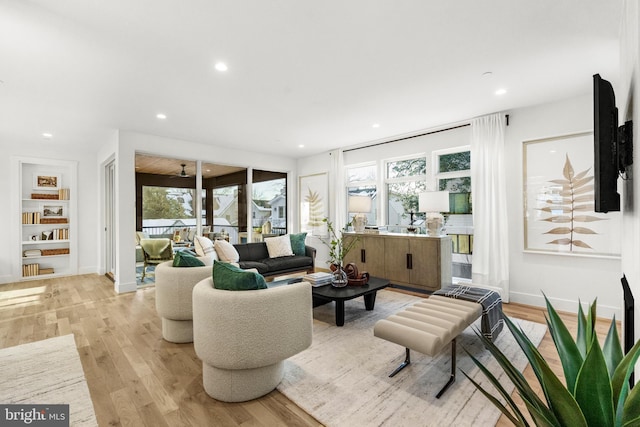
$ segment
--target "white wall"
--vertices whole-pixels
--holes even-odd
[[[622,293],[620,284],[621,270],[620,260],[572,256],[536,254],[523,252],[524,244],[523,199],[523,166],[522,157],[524,141],[569,134],[593,129],[593,103],[592,94],[558,102],[510,111],[510,122],[505,135],[507,174],[509,178],[507,183],[510,257],[510,293],[511,301],[544,307],[543,291],[557,309],[576,313],[579,299],[586,304],[598,298],[598,314],[605,317],[610,317],[615,313],[619,319]],[[582,77],[591,82],[591,74]]]
[[[64,145],[64,141],[58,141],[54,139],[43,142],[38,141],[10,144],[4,141],[0,144],[1,154],[0,159],[0,182],[4,183],[6,191],[5,209],[0,209],[0,222],[8,228],[17,222],[12,216],[16,212],[8,207],[13,203],[8,199],[13,192],[11,186],[17,184],[15,177],[10,176],[10,160],[12,156],[29,157],[64,160],[74,160],[78,162],[78,194],[70,195],[78,200],[78,252],[78,270],[80,274],[97,272],[97,258],[95,248],[95,235],[96,219],[98,214],[96,189],[97,185],[95,171],[96,157],[94,152],[84,151],[77,147],[71,148]],[[6,283],[16,281],[21,277],[14,277],[11,264],[15,263],[19,254],[14,253],[16,247],[12,244],[0,245],[0,283]]]
[[[624,182],[622,197],[623,213],[623,228],[625,237],[622,242],[622,270],[626,275],[636,301],[634,329],[637,341],[640,334],[640,261],[640,187],[638,180],[640,176],[639,138],[640,116],[640,94],[638,86],[640,82],[639,76],[640,70],[640,47],[638,26],[640,26],[640,8],[637,1],[627,0],[624,5],[621,33],[621,48],[620,85],[614,85],[620,121],[633,120],[634,160],[631,170],[633,179]]]

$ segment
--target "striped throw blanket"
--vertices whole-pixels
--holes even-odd
[[[503,319],[501,298],[497,292],[477,287],[458,285],[451,285],[433,293],[433,295],[438,295],[452,298],[456,298],[481,304],[483,308],[481,320],[481,330],[484,336],[494,341],[501,331],[504,323]]]

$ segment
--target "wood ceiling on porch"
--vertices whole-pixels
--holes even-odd
[[[185,171],[188,176],[194,176],[196,172],[196,162],[192,160],[186,160],[169,158],[144,154],[136,153],[135,160],[135,167],[136,173],[143,173],[164,175],[171,176],[179,176],[182,170],[182,164],[185,164]],[[202,174],[204,179],[209,178],[222,176],[241,171],[247,168],[204,162],[202,164]]]

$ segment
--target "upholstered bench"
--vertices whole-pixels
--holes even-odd
[[[392,377],[405,367],[410,364],[410,349],[434,357],[448,344],[451,343],[451,374],[449,380],[436,396],[438,399],[455,380],[456,363],[456,337],[483,314],[483,306],[478,303],[436,295],[432,296],[398,313],[376,322],[374,329],[374,336],[378,337],[405,347],[405,361],[388,376]]]

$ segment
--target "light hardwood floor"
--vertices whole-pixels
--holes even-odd
[[[204,392],[201,381],[201,363],[195,354],[192,344],[174,344],[163,341],[161,333],[161,322],[155,311],[155,290],[153,286],[141,289],[136,292],[118,295],[113,292],[113,283],[105,277],[94,275],[77,276],[15,283],[0,285],[0,349],[70,333],[74,334],[97,417],[99,426],[320,426],[317,421],[276,390],[264,397],[250,402],[229,404],[213,400]],[[508,315],[544,324],[544,310],[516,304],[505,304],[504,309]],[[541,352],[558,372],[562,372],[552,341],[547,332],[540,346]],[[562,314],[570,327],[575,329],[575,315]],[[599,321],[599,334],[605,334],[609,322]],[[524,375],[535,383],[533,372],[528,367]],[[511,425],[503,416],[497,426]]]

